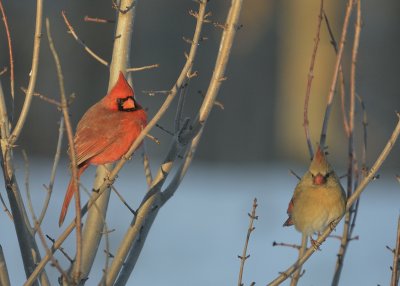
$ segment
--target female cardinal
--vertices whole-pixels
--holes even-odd
[[[342,217],[345,211],[346,203],[346,196],[338,178],[336,174],[326,159],[324,153],[319,146],[308,170],[298,183],[295,189],[294,194],[289,204],[287,211],[289,217],[284,224],[284,226],[289,226],[294,224],[295,228],[305,236],[310,236],[311,242],[314,242],[311,236],[314,232],[319,232],[323,230],[334,221]]]
[[[89,165],[100,165],[113,162],[121,158],[128,150],[145,126],[147,121],[147,117],[146,113],[136,101],[134,97],[134,91],[126,80],[122,72],[120,72],[118,80],[116,84],[106,96],[96,104],[89,108],[78,123],[76,133],[74,137],[74,143],[76,154],[78,173],[77,172],[78,179]],[[64,200],[59,220],[60,227],[64,220],[70,202],[75,191],[71,178]]]

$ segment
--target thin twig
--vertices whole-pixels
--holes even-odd
[[[81,258],[82,248],[82,242],[81,219],[81,206],[79,190],[79,184],[77,168],[77,162],[72,129],[71,123],[68,111],[68,107],[67,100],[65,95],[64,80],[60,61],[56,50],[53,42],[50,30],[50,23],[48,18],[46,18],[46,25],[47,37],[49,42],[49,46],[53,56],[55,62],[60,92],[61,104],[63,116],[65,121],[65,125],[69,146],[69,156],[71,161],[72,181],[72,185],[75,191],[74,195],[75,199],[76,217],[76,250],[77,248],[76,261],[75,261],[78,270],[74,273],[73,278],[74,282],[77,283],[80,281],[80,268],[82,257]]]
[[[4,66],[6,67],[3,67],[2,71],[1,69],[0,72],[0,76],[4,75],[8,70],[8,67]]]
[[[7,215],[9,217],[11,221],[13,221],[13,217],[4,200],[4,199],[0,193],[0,200],[3,206],[3,210]]]
[[[109,24],[107,23],[115,23],[115,20],[108,19],[104,19],[100,18],[92,17],[86,15],[84,18],[85,23],[86,22],[103,23],[103,24],[105,23]]]
[[[258,199],[254,198],[251,215],[249,212],[248,216],[250,217],[249,224],[249,226],[247,232],[245,243],[241,256],[238,256],[241,262],[240,261],[240,266],[238,282],[238,286],[243,286],[242,280],[245,261],[251,256],[247,254],[247,251],[248,245],[250,238],[251,234],[255,229],[256,228],[252,225],[254,224],[254,220],[258,220],[258,216],[256,216],[257,200]]]
[[[42,210],[39,217],[37,222],[39,226],[41,225],[46,214],[49,204],[52,193],[57,169],[61,155],[62,142],[63,138],[64,130],[64,117],[61,117],[59,125],[57,145],[55,154],[49,183],[46,187],[47,194],[43,204]]]
[[[344,76],[342,64],[341,64],[339,68],[340,91],[341,103],[341,108],[342,112],[344,129],[347,136],[349,136],[350,131],[349,130],[349,125],[347,117],[345,105],[345,101],[346,93]],[[330,41],[333,47],[336,54],[337,55],[338,50],[337,43],[334,36],[327,16],[324,10],[323,14],[324,18],[328,30],[329,38],[330,36]]]
[[[321,131],[320,141],[319,143],[322,148],[326,147],[325,146],[327,129],[331,111],[333,98],[335,93],[335,89],[337,81],[339,69],[341,64],[342,57],[348,29],[349,21],[353,7],[353,0],[348,0],[347,5],[344,21],[342,29],[342,32],[339,44],[333,76],[328,96],[327,104],[325,114]]]
[[[45,235],[44,235],[40,225],[38,223],[36,219],[35,221],[35,228],[38,234],[41,241],[42,245],[44,248],[46,253],[51,253],[50,247],[47,244],[46,240]],[[56,258],[52,255],[51,256],[52,266],[54,266],[60,273],[64,278],[68,284],[69,286],[71,283],[67,273],[63,270],[61,266],[58,262]]]
[[[146,134],[146,137],[150,139],[152,141],[158,145],[160,144],[160,141],[155,137],[150,134]]]
[[[301,246],[296,244],[291,244],[279,242],[279,243],[274,241],[272,245],[273,247],[277,246],[288,247],[293,248],[299,250],[300,250]]]
[[[174,136],[174,133],[168,130],[162,126],[158,124],[155,124],[156,127],[160,129],[166,133],[171,136]]]
[[[127,68],[126,71],[127,73],[132,72],[142,71],[145,70],[157,68],[161,65],[157,64],[152,64],[154,65],[149,65],[140,67],[132,68]]]
[[[14,93],[15,95],[14,86],[14,61],[13,56],[12,43],[11,36],[9,28],[6,14],[5,10],[3,6],[3,2],[4,1],[0,0],[0,8],[5,28],[8,46],[9,53],[10,67],[10,83],[12,100],[14,103]]]
[[[124,198],[118,191],[114,186],[111,186],[112,189],[120,200],[129,210],[133,215],[136,215],[136,211],[132,209]]]
[[[69,255],[68,254],[64,249],[63,247],[59,247],[58,249],[69,262],[71,263],[73,262],[73,258]],[[51,241],[53,245],[52,247],[54,247],[54,244],[56,240],[50,236],[46,234],[47,235],[45,235],[47,239]]]
[[[215,100],[214,105],[218,107],[222,110],[226,109],[225,108],[224,105],[221,101],[217,100]],[[198,91],[198,92],[203,99],[204,99],[205,96],[201,90]]]
[[[33,92],[33,96],[35,96],[46,102],[47,102],[60,108],[61,107],[61,103],[55,100],[48,97],[37,92]],[[26,94],[27,94],[27,89],[23,87],[20,87],[21,90]]]
[[[69,31],[74,38],[79,44],[83,46],[86,52],[99,62],[104,65],[108,67],[109,65],[110,64],[99,56],[84,43],[77,35],[74,29],[70,23],[66,15],[65,11],[62,11],[61,13],[65,23]]]
[[[353,194],[347,201],[346,206],[346,210],[350,210],[351,207],[355,201],[359,198],[361,194],[369,183],[374,179],[377,172],[387,157],[394,146],[400,133],[400,114],[398,114],[398,121],[396,126],[392,133],[392,134],[387,143],[372,167],[370,169],[366,177],[362,180],[357,188],[353,193]],[[310,247],[304,254],[304,255],[285,271],[281,273],[278,277],[268,284],[266,285],[273,286],[278,285],[287,279],[297,269],[299,265],[303,265],[315,251],[314,247]],[[317,239],[316,244],[321,245],[334,229],[328,226]],[[336,225],[338,222],[337,220],[334,224]]]
[[[399,215],[398,222],[396,240],[396,246],[393,255],[393,264],[392,269],[391,284],[389,285],[393,286],[397,286],[399,281],[400,263],[399,264],[400,256],[400,217]]]
[[[324,8],[324,4],[323,0],[321,0],[320,7],[320,11],[318,15],[317,25],[317,29],[316,34],[314,40],[314,46],[309,69],[307,86],[304,104],[304,112],[303,125],[310,156],[311,160],[314,156],[314,153],[310,135],[308,115],[309,99],[310,99],[312,82],[314,77],[314,71],[315,61],[319,45],[323,10]]]

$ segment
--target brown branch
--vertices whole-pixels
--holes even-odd
[[[358,173],[356,167],[354,144],[354,133],[356,90],[356,66],[361,30],[361,7],[360,0],[357,0],[357,13],[354,38],[352,52],[352,58],[350,82],[350,103],[348,127],[348,160],[347,193],[347,197],[351,196],[353,192],[353,175],[358,177]],[[345,220],[341,242],[337,258],[332,285],[338,285],[343,267],[343,263],[352,233],[354,229],[356,215],[359,200],[357,200],[355,205],[350,207],[345,216]],[[354,186],[357,186],[356,182]]]
[[[35,96],[44,101],[53,105],[58,106],[56,107],[61,108],[61,103],[55,100],[48,97],[37,92],[33,92],[33,96]],[[21,90],[26,94],[27,94],[27,89],[23,87],[20,87]]]
[[[109,24],[107,23],[115,23],[115,20],[108,19],[96,18],[96,17],[94,18],[86,15],[84,18],[85,23],[86,22],[103,23],[103,24],[105,23]]]
[[[249,226],[247,232],[245,243],[241,256],[238,256],[241,262],[240,261],[240,266],[238,282],[238,286],[243,286],[242,279],[245,262],[250,256],[247,253],[248,244],[250,239],[251,234],[255,229],[256,228],[252,225],[254,224],[254,220],[258,220],[258,216],[256,216],[257,200],[258,199],[254,198],[251,215],[250,212],[248,215],[250,219],[249,222]]]
[[[348,0],[347,5],[342,31],[341,38],[339,44],[333,76],[328,96],[327,104],[321,132],[320,141],[319,143],[322,149],[325,147],[327,129],[331,111],[333,98],[335,93],[335,89],[342,58],[348,29],[349,21],[353,7],[353,0]]]
[[[65,23],[69,31],[74,38],[80,45],[84,47],[85,51],[95,59],[102,64],[108,67],[109,65],[110,64],[99,56],[84,43],[77,35],[73,27],[70,23],[66,15],[65,11],[62,11],[61,13]]]
[[[0,0],[0,8],[5,29],[6,33],[7,40],[9,53],[10,67],[10,83],[12,100],[14,101],[14,93],[15,95],[14,88],[14,61],[13,57],[12,44],[10,32],[9,28],[6,14],[5,10],[3,6],[3,2],[4,1]]]
[[[299,250],[300,250],[301,246],[296,244],[291,244],[279,242],[274,241],[272,245],[273,247],[277,246],[284,247],[288,247],[293,248]]]
[[[4,286],[8,286],[12,285],[10,283],[9,275],[5,258],[2,248],[0,244],[0,285]]]
[[[77,174],[77,162],[75,149],[73,137],[73,133],[70,119],[68,111],[68,107],[67,100],[65,95],[64,80],[60,61],[52,39],[50,28],[50,23],[47,17],[46,19],[46,25],[47,37],[49,42],[49,46],[53,56],[55,63],[56,67],[59,86],[60,90],[61,106],[62,111],[65,122],[65,129],[66,129],[69,146],[69,156],[71,161],[72,181],[72,185],[75,191],[74,195],[75,199],[76,217],[76,250],[77,248],[76,260],[77,270],[74,274],[73,281],[77,284],[80,280],[80,270],[82,247],[81,217],[81,206],[79,190],[79,182]]]
[[[20,115],[16,124],[8,140],[9,146],[13,146],[19,137],[26,120],[31,104],[31,102],[36,83],[37,78],[39,61],[40,49],[40,45],[42,34],[42,22],[43,4],[43,0],[38,0],[36,7],[36,19],[33,49],[32,63],[29,82],[25,99]]]
[[[312,145],[309,127],[308,112],[309,102],[311,91],[312,82],[314,77],[314,71],[315,61],[317,53],[320,40],[320,35],[322,19],[323,12],[324,6],[323,7],[324,2],[321,0],[320,11],[318,15],[317,28],[316,34],[314,40],[314,46],[308,75],[308,79],[306,92],[304,104],[304,114],[303,125],[310,156],[311,160],[314,156],[313,146]]]
[[[346,92],[345,87],[345,83],[342,64],[341,66],[340,64],[339,71],[340,88],[341,106],[344,129],[347,137],[348,136],[349,136],[350,131],[349,130],[349,125],[346,113],[345,102]],[[330,39],[330,41],[333,47],[336,54],[337,54],[338,50],[337,43],[334,36],[327,16],[325,12],[323,12],[323,14],[326,25]]]
[[[393,264],[392,269],[391,284],[389,285],[393,286],[397,286],[399,281],[400,263],[399,264],[400,256],[400,217],[399,215],[398,222],[396,240],[396,246],[393,252]]]
[[[4,66],[6,67],[3,67],[2,71],[1,69],[0,72],[0,76],[4,75],[8,70],[8,67]]]
[[[149,65],[141,67],[133,68],[127,68],[126,71],[127,73],[132,72],[142,71],[145,70],[157,68],[161,65],[157,64],[152,64],[154,65]]]
[[[146,142],[144,142],[143,145],[143,150],[142,154],[143,164],[145,175],[148,188],[149,187],[151,186],[153,179],[153,177],[151,171],[149,158],[147,154]]]
[[[128,209],[134,216],[136,215],[136,211],[132,209],[124,198],[118,191],[114,186],[111,186],[111,188],[120,200]]]
[[[116,1],[117,0],[112,0],[112,8],[113,8],[119,12],[119,13],[124,14],[128,13],[131,10],[135,7],[136,1],[132,1],[132,3],[124,8],[124,9],[121,8],[121,4],[120,6]]]
[[[56,150],[53,162],[52,171],[51,170],[50,180],[48,186],[45,186],[47,192],[46,197],[43,204],[42,210],[39,217],[37,222],[39,226],[41,225],[47,211],[52,193],[56,174],[57,167],[60,159],[61,153],[62,143],[64,131],[64,119],[65,118],[61,117],[59,125],[59,131]]]

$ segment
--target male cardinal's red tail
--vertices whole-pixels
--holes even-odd
[[[69,205],[72,198],[75,192],[75,190],[73,187],[73,180],[71,177],[67,190],[62,207],[59,219],[59,226],[61,226],[63,224]],[[83,165],[82,167],[78,168],[77,176],[78,180],[79,178],[83,172],[89,165]]]

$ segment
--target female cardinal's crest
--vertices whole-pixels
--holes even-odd
[[[330,165],[326,159],[324,152],[319,145],[318,148],[311,163],[309,170],[311,174],[315,175],[320,174],[325,175],[331,172],[332,169]]]

